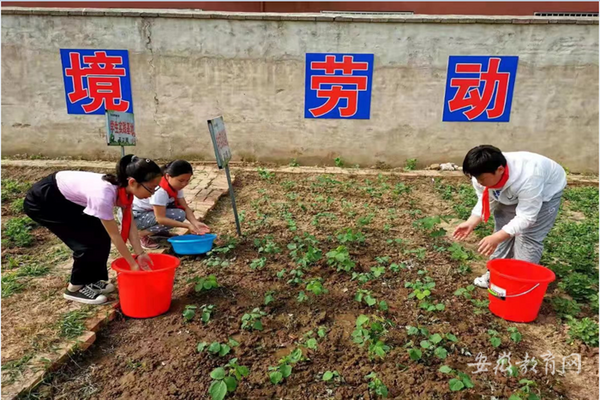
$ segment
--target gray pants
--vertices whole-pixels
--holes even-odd
[[[133,211],[133,217],[135,222],[138,230],[147,230],[152,233],[156,233],[166,231],[172,228],[161,224],[160,226],[157,222],[154,211],[147,211],[143,212],[137,211]],[[185,210],[177,208],[166,208],[166,217],[177,221],[182,222],[186,220],[186,215]]]
[[[548,201],[543,203],[535,223],[520,234],[501,243],[493,254],[489,259],[515,259],[538,264],[541,258],[543,249],[543,241],[553,226],[558,213],[562,195],[562,190]],[[516,216],[516,205],[508,205],[498,204],[494,211],[495,225],[495,232],[501,229]]]

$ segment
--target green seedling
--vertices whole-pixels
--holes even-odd
[[[374,316],[369,317],[365,315],[360,315],[356,321],[356,327],[352,334],[353,342],[358,344],[361,348],[368,344],[368,351],[370,359],[378,355],[382,360],[390,350],[390,347],[386,345],[384,337],[387,333],[387,329],[392,323],[380,317]]]
[[[499,332],[493,329],[488,329],[487,333],[490,337],[490,342],[494,348],[496,348],[500,346],[502,342],[501,339]]]
[[[424,260],[426,256],[426,248],[424,248],[420,247],[422,248],[412,249],[408,249],[403,252],[406,254],[413,254],[420,260]]]
[[[405,164],[404,171],[412,171],[416,169],[417,161],[416,157],[411,159],[407,159]]]
[[[202,305],[201,308],[201,313],[202,311],[201,318],[202,322],[205,324],[209,322],[212,314],[216,306],[212,305]]]
[[[342,271],[349,272],[355,267],[355,263],[351,259],[348,251],[345,246],[338,246],[336,249],[331,251],[326,254],[327,260],[328,265],[334,266],[338,271]]]
[[[259,177],[264,180],[270,181],[275,175],[274,173],[267,170],[261,167],[260,166],[257,170]]]
[[[236,346],[240,344],[232,339],[229,339],[229,342],[227,344],[225,343],[214,342],[209,345],[207,342],[202,342],[197,345],[197,351],[200,353],[206,349],[209,353],[213,355],[222,357],[230,353],[232,347],[231,344],[235,344]]]
[[[323,287],[322,280],[321,278],[315,278],[308,282],[306,286],[306,290],[312,292],[314,295],[319,296],[319,295],[328,293],[328,290]]]
[[[276,385],[282,381],[290,376],[292,372],[293,366],[300,361],[305,360],[301,348],[297,348],[288,355],[284,357],[279,361],[277,366],[271,366],[268,368],[270,372],[269,377],[272,384]]]
[[[520,385],[523,385],[518,390],[518,391],[514,393],[510,396],[508,400],[540,400],[541,398],[540,396],[532,391],[536,384],[535,382],[527,379],[521,379],[519,382]]]
[[[400,196],[404,194],[408,194],[411,192],[411,188],[407,185],[403,183],[399,183],[395,185],[393,190],[393,194],[397,196]]]
[[[465,288],[461,288],[457,289],[454,293],[455,296],[461,297],[461,296],[467,299],[471,299],[472,297],[472,293],[475,289],[475,285],[469,285]]]
[[[217,280],[215,275],[210,275],[204,278],[196,277],[190,280],[190,282],[194,282],[196,283],[194,287],[195,292],[199,292],[208,291],[219,287]]]
[[[344,162],[342,158],[340,157],[336,157],[334,160],[335,166],[340,168],[344,167]]]
[[[325,371],[322,376],[322,380],[325,382],[329,382],[337,380],[341,380],[341,375],[337,372],[339,371]]]
[[[351,228],[347,228],[347,229],[340,231],[337,236],[338,241],[340,244],[353,243],[357,243],[361,244],[365,242],[365,235],[359,231],[355,231]]]
[[[225,398],[227,394],[235,391],[240,381],[249,375],[249,371],[248,367],[238,365],[237,358],[233,358],[223,367],[216,368],[211,372],[210,376],[213,380],[209,388],[208,392],[212,400],[221,400]]]
[[[265,293],[264,304],[266,306],[273,302],[275,300],[274,296],[275,292],[273,291],[269,291]]]
[[[249,331],[256,330],[261,331],[263,330],[262,317],[267,314],[259,309],[261,308],[253,308],[252,312],[244,314],[242,318],[242,323],[241,328]]]
[[[256,259],[252,260],[251,265],[250,263],[250,268],[254,270],[258,269],[262,269],[266,264],[267,259],[264,257],[263,257]]]
[[[452,260],[463,261],[465,261],[473,259],[473,254],[462,246],[456,242],[454,242],[449,248],[448,246],[448,251]]]
[[[357,221],[358,226],[363,227],[371,224],[375,216],[374,214],[370,214],[364,217],[360,217]]]
[[[453,369],[446,365],[442,365],[439,369],[439,372],[446,374],[453,375],[456,377],[450,379],[448,383],[451,391],[460,391],[465,389],[469,389],[475,387],[468,375],[462,372]]]
[[[365,376],[365,379],[368,379],[369,381],[368,385],[369,391],[375,394],[375,396],[380,397],[387,398],[389,393],[387,387],[377,376],[375,372],[372,372]]]
[[[281,252],[281,250],[277,244],[273,240],[272,236],[270,235],[263,239],[255,239],[254,242],[255,247],[257,247],[259,253],[272,254],[276,254]]]
[[[522,336],[521,334],[516,327],[511,327],[507,328],[507,330],[510,334],[510,338],[513,342],[517,343],[521,342],[522,338]]]
[[[299,165],[299,164],[295,158],[291,160],[289,164],[290,167],[298,167]]]
[[[195,316],[196,312],[197,306],[193,305],[186,305],[182,314],[183,317],[185,322],[189,322],[192,321]]]

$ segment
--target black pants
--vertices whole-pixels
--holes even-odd
[[[27,194],[24,203],[25,213],[34,221],[47,228],[64,242],[73,252],[74,262],[70,282],[74,285],[84,285],[96,282],[100,280],[108,280],[107,263],[111,246],[111,240],[100,219],[83,213],[84,208],[66,199],[59,190],[56,181],[56,174],[52,174],[33,185]]]

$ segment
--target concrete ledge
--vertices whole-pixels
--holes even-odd
[[[303,13],[262,13],[191,11],[190,10],[134,9],[57,8],[43,7],[1,7],[1,15],[33,15],[114,17],[171,18],[218,19],[243,20],[303,21],[312,22],[328,22],[351,23],[357,22],[384,23],[394,23],[463,24],[467,23],[478,24],[529,24],[533,25],[562,24],[599,25],[599,17],[543,17],[521,16],[491,16],[469,15],[370,15]]]

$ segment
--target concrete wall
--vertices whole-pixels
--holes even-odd
[[[292,157],[309,164],[328,162],[341,155],[350,164],[373,165],[379,160],[394,166],[402,165],[407,158],[418,158],[421,165],[441,161],[461,162],[466,151],[474,145],[491,142],[504,150],[530,150],[546,155],[577,171],[598,172],[598,20],[552,19],[530,19],[511,17],[418,17],[386,18],[308,15],[206,13],[181,11],[85,10],[30,10],[2,8],[2,155],[23,153],[91,158],[112,158],[120,152],[104,144],[104,117],[67,115],[59,52],[60,48],[129,49],[138,141],[136,154],[159,158],[215,159],[205,121],[220,114],[224,115],[234,159],[288,162]],[[510,123],[445,123],[441,121],[448,55],[492,55],[516,55],[520,56]],[[324,120],[304,119],[304,56],[306,52],[334,52],[375,53],[375,63],[370,120]]]

